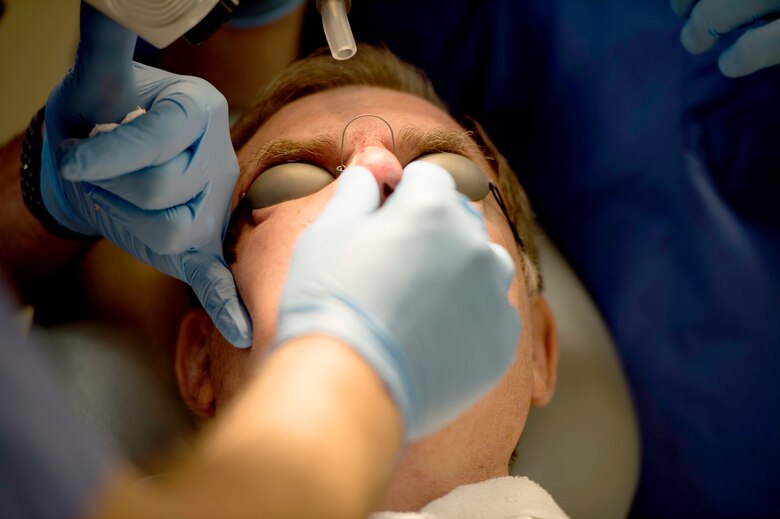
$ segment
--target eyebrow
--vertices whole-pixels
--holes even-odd
[[[329,136],[320,136],[306,141],[297,141],[289,139],[275,139],[258,148],[253,154],[251,161],[255,173],[262,172],[276,165],[295,162],[312,162],[327,163],[333,161],[328,159],[338,153],[339,146],[334,138]]]
[[[481,149],[471,137],[472,132],[465,130],[459,130],[439,128],[425,130],[412,126],[404,126],[399,131],[399,149],[404,150],[418,150],[426,152],[444,152],[455,153],[467,156],[475,156],[488,160]]]

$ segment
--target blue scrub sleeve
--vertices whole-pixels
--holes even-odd
[[[70,518],[81,517],[88,500],[94,496],[112,458],[102,446],[79,426],[58,392],[34,345],[22,339],[13,317],[13,312],[4,286],[0,283],[0,390],[0,517],[5,519]]]

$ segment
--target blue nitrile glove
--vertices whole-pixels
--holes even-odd
[[[222,254],[222,239],[226,229],[233,191],[240,170],[229,136],[228,110],[225,98],[210,84],[198,78],[177,75],[131,62],[136,36],[87,5],[82,3],[81,37],[75,65],[51,93],[47,101],[40,190],[47,210],[62,225],[80,234],[105,236],[138,259],[190,284],[221,333],[235,346],[244,347],[251,345],[251,325]],[[149,112],[108,132],[85,138],[95,123],[119,122],[138,105]]]
[[[449,423],[489,390],[498,380],[514,358],[519,332],[518,312],[507,302],[507,291],[515,269],[507,250],[489,242],[482,217],[454,187],[453,178],[437,165],[421,161],[408,165],[395,192],[380,209],[378,184],[367,169],[357,166],[346,169],[340,178],[336,194],[322,214],[300,238],[295,247],[281,302],[276,343],[315,332],[338,337],[362,355],[384,382],[402,413],[407,440],[415,440]]]
[[[710,49],[723,34],[752,25],[762,18],[778,13],[780,9],[780,0],[671,0],[672,8],[678,16],[689,17],[681,33],[681,40],[684,47],[692,54],[700,54]],[[780,20],[746,30],[737,41],[721,54],[718,61],[719,68],[726,77],[738,77],[748,75],[763,68],[780,64]]]

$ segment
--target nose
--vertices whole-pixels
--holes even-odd
[[[381,146],[372,145],[365,146],[357,150],[348,164],[349,166],[358,165],[365,167],[372,172],[379,185],[381,203],[394,191],[401,179],[403,173],[403,169],[397,157],[389,150]]]

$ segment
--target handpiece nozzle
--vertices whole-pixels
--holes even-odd
[[[323,27],[329,47],[334,58],[338,60],[345,60],[350,58],[356,53],[356,44],[349,23],[347,13],[351,6],[350,0],[317,0],[316,5],[322,17]]]

